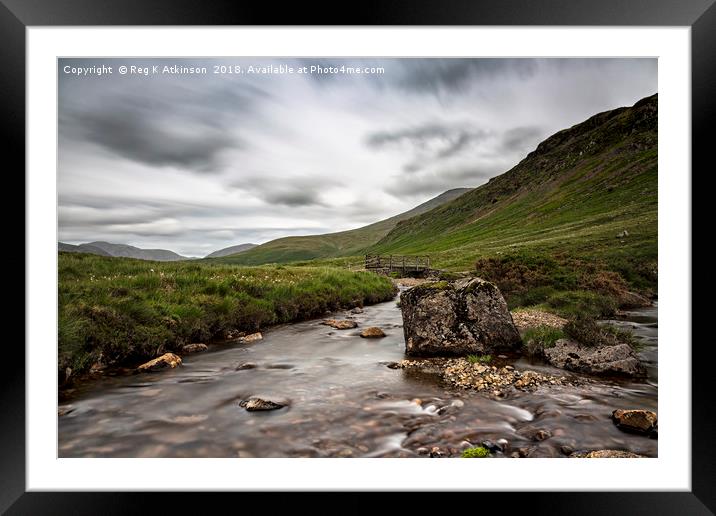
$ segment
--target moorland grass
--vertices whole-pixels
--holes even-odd
[[[539,357],[543,355],[545,349],[553,347],[558,340],[564,337],[564,332],[560,329],[545,325],[541,325],[536,327],[530,328],[525,331],[522,337],[524,348],[527,355]]]

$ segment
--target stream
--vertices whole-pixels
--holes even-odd
[[[401,312],[394,301],[365,307],[363,314],[337,313],[330,317],[353,317],[360,326],[352,330],[335,330],[315,320],[274,327],[265,331],[263,340],[249,344],[232,343],[212,345],[208,351],[183,357],[183,366],[155,373],[107,376],[77,388],[60,401],[58,425],[58,457],[421,457],[438,447],[437,455],[458,456],[463,448],[489,440],[507,439],[510,447],[505,457],[516,451],[526,457],[563,457],[571,450],[616,449],[657,457],[658,440],[619,431],[609,418],[614,408],[641,408],[657,411],[657,306],[631,311],[612,323],[632,330],[640,343],[640,356],[647,364],[649,376],[645,382],[598,380],[580,387],[550,387],[532,393],[510,390],[504,399],[444,385],[436,375],[387,368],[385,364],[405,359]],[[285,409],[263,412],[247,412],[238,403],[251,395],[290,403]],[[511,362],[516,369],[531,369],[563,375],[564,371],[520,359]],[[359,337],[361,327],[378,326],[388,335],[380,340]],[[246,361],[257,365],[253,369],[235,370]],[[542,429],[549,437],[537,441],[533,436]]]

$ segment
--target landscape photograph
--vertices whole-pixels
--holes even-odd
[[[637,459],[658,457],[658,109],[657,58],[356,58],[204,57],[200,58],[58,58],[57,255],[58,290],[57,365],[58,457],[115,458],[328,458]]]

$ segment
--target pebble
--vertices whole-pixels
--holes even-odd
[[[356,328],[359,325],[354,321],[345,319],[343,320],[329,319],[325,319],[321,324],[327,325],[340,330]]]
[[[575,450],[571,447],[567,445],[563,445],[560,449],[561,453],[567,456],[571,455]]]
[[[258,332],[252,334],[240,337],[238,338],[239,342],[244,343],[250,343],[258,341],[263,339],[262,333]]]
[[[489,440],[485,440],[481,442],[481,445],[486,448],[490,451],[493,452],[501,452],[502,450],[500,446]]]
[[[438,447],[432,447],[429,454],[431,458],[436,458],[445,457],[448,455],[446,451],[443,450]]]

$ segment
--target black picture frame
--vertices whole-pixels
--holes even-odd
[[[316,4],[288,3],[279,7],[267,2],[169,0],[0,0],[0,118],[6,162],[13,161],[25,169],[25,30],[30,26],[185,25],[424,25],[686,26],[691,27],[692,61],[692,169],[706,173],[710,146],[709,129],[716,119],[716,0],[491,0],[415,1],[365,1],[349,5],[336,2],[326,7]],[[716,457],[710,441],[716,433],[716,419],[710,405],[709,339],[699,345],[695,338],[692,344],[692,450],[684,449],[692,458],[692,488],[691,492],[513,493],[480,494],[480,506],[488,502],[506,503],[511,510],[523,508],[537,513],[586,515],[612,513],[655,514],[713,514],[716,508]],[[25,355],[18,345],[6,346],[5,366],[0,377],[0,433],[0,510],[12,514],[126,514],[149,508],[148,503],[159,502],[166,513],[190,511],[192,505],[185,494],[44,492],[25,492]],[[207,509],[207,496],[212,496],[210,504],[236,503],[247,494],[203,494],[191,498]],[[360,509],[362,502],[351,503],[343,494],[340,507]],[[421,504],[425,495],[415,495],[413,499]]]

